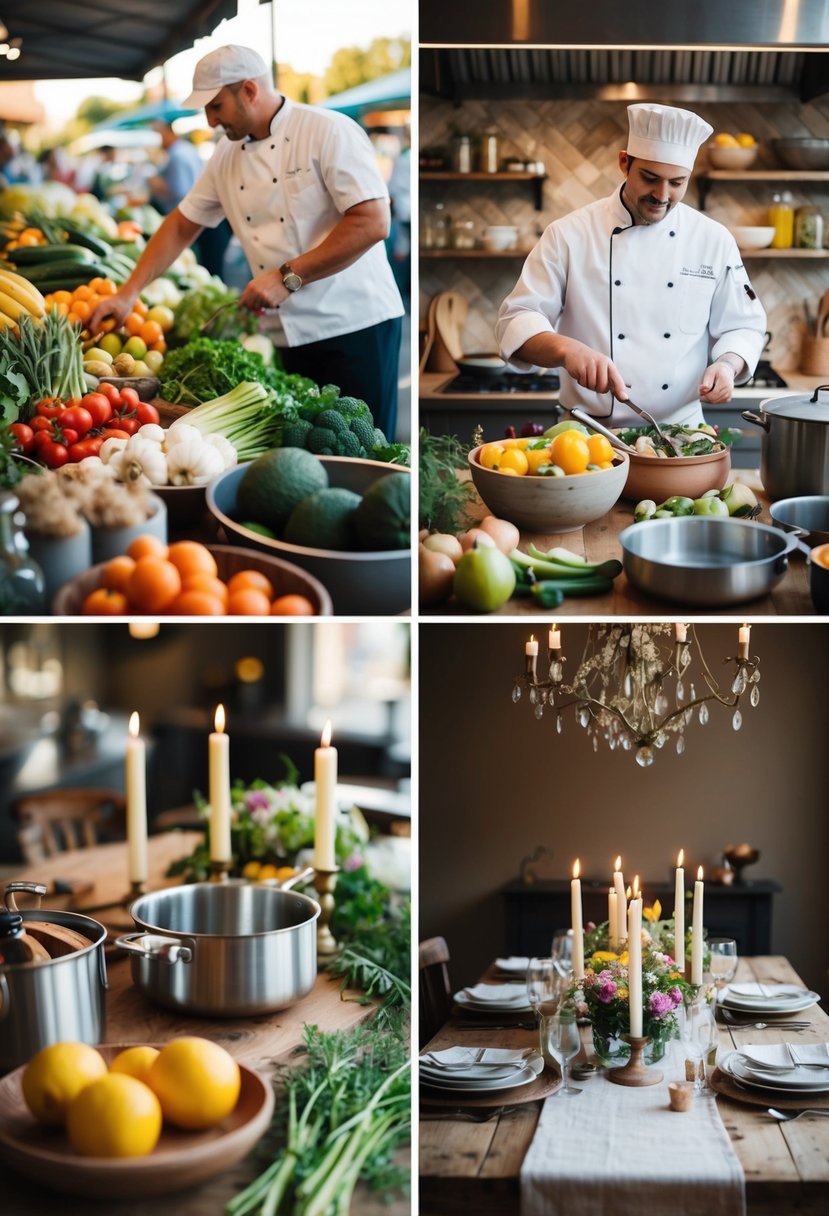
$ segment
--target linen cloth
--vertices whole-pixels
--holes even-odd
[[[603,1075],[576,1084],[584,1087],[581,1096],[555,1095],[547,1099],[520,1174],[522,1216],[660,1216],[746,1216],[744,1174],[722,1123],[713,1097],[697,1093],[690,1111],[681,1113],[669,1109],[668,1082],[676,1071],[667,1067],[661,1084],[634,1089],[611,1083]]]

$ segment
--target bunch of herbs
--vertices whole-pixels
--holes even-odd
[[[469,526],[467,509],[474,499],[474,488],[470,482],[459,480],[458,473],[468,467],[467,453],[457,436],[433,435],[425,428],[421,428],[419,465],[420,527],[430,531],[455,533]]]

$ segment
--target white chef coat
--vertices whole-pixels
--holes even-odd
[[[226,216],[243,249],[253,276],[277,268],[320,244],[350,208],[366,200],[388,199],[388,191],[376,165],[370,141],[358,123],[332,110],[298,104],[285,97],[265,139],[234,141],[222,137],[200,178],[179,205],[184,217],[203,227],[215,227]],[[281,304],[277,313],[290,347],[360,330],[403,314],[404,309],[382,242],[378,242],[348,267],[318,281],[304,285]]]
[[[698,390],[706,366],[728,351],[744,358],[747,368],[739,382],[751,377],[764,344],[766,316],[752,289],[734,239],[724,226],[682,203],[653,225],[635,225],[619,191],[551,223],[527,258],[517,285],[501,306],[495,330],[503,357],[516,369],[527,370],[531,366],[511,356],[533,335],[558,332],[611,357],[628,387],[631,399],[662,421],[696,424],[703,419]],[[612,414],[611,425],[642,425],[641,419],[608,394],[599,394],[584,389],[561,368],[560,402],[568,409],[576,405],[598,418]]]

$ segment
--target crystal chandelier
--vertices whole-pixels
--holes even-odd
[[[732,727],[738,731],[743,723],[740,704],[745,693],[752,707],[759,703],[759,659],[749,657],[750,625],[740,626],[737,655],[722,661],[733,665],[725,688],[718,682],[705,659],[693,625],[675,624],[594,623],[588,626],[588,639],[579,665],[571,681],[565,684],[561,632],[555,625],[548,631],[547,672],[539,676],[538,642],[532,636],[525,646],[525,672],[513,679],[512,701],[519,702],[525,692],[538,720],[548,708],[554,713],[556,732],[563,732],[565,711],[573,705],[578,724],[588,732],[595,752],[602,738],[611,749],[635,750],[637,764],[645,768],[652,764],[656,753],[673,735],[677,754],[685,752],[685,729],[696,718],[703,726],[709,719],[709,706],[713,701],[733,711]]]

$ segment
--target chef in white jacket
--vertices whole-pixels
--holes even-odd
[[[764,345],[766,316],[753,290],[734,239],[721,224],[682,203],[699,147],[713,129],[693,112],[647,103],[628,106],[629,136],[626,150],[619,153],[619,166],[626,179],[619,190],[550,224],[525,262],[519,281],[501,307],[495,331],[503,357],[516,369],[560,368],[560,400],[567,409],[577,406],[614,426],[643,423],[623,402],[628,398],[665,422],[695,425],[703,420],[702,404],[730,401],[734,385],[749,379]]]

